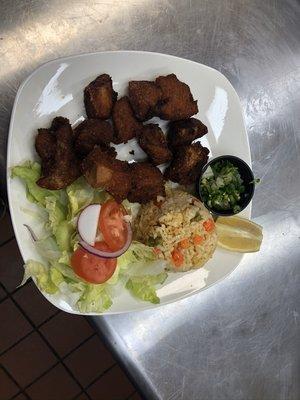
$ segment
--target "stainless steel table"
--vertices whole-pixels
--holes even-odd
[[[122,49],[138,49],[170,53],[204,63],[218,69],[227,76],[239,93],[244,110],[251,147],[255,175],[262,178],[262,183],[257,189],[253,207],[253,218],[264,227],[264,242],[260,253],[247,256],[231,276],[208,290],[178,303],[162,307],[154,312],[144,312],[118,316],[94,318],[94,322],[148,399],[183,400],[208,400],[231,399],[256,400],[299,399],[299,307],[300,221],[300,46],[300,5],[296,0],[220,0],[186,1],[176,0],[76,1],[64,0],[24,1],[2,1],[1,6],[0,63],[0,141],[1,189],[3,195],[5,183],[5,144],[10,113],[16,91],[21,81],[38,65],[53,58],[81,52]]]

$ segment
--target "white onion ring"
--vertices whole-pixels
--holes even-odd
[[[95,238],[97,233],[97,227],[101,209],[101,205],[94,203],[96,204],[91,204],[87,206],[82,210],[81,211],[77,220],[77,230],[80,237],[82,241],[87,243],[93,246],[95,242]],[[86,214],[85,215],[86,211],[94,209],[95,207],[99,209],[98,214],[98,218],[95,222],[95,228],[93,240],[87,240],[87,236],[88,235],[84,234],[85,228],[84,230],[85,225],[84,223],[87,218],[88,218],[88,214]],[[87,230],[89,231],[91,230],[90,225],[92,224],[86,224],[87,226]]]

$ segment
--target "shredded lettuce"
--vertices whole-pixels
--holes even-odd
[[[28,260],[25,266],[24,278],[22,284],[30,277],[34,279],[39,288],[47,294],[57,295],[66,300],[72,307],[76,307],[81,312],[89,312],[100,313],[111,307],[113,292],[117,293],[119,289],[118,284],[125,285],[132,295],[143,301],[149,301],[156,304],[160,302],[156,293],[155,286],[165,281],[167,274],[163,273],[155,275],[144,275],[145,263],[151,263],[157,259],[152,248],[134,240],[128,250],[118,258],[117,268],[111,278],[103,284],[96,285],[87,282],[76,275],[71,267],[70,260],[72,253],[78,246],[79,237],[76,228],[77,218],[80,211],[89,204],[105,202],[110,196],[104,190],[96,190],[89,186],[82,176],[64,190],[58,190],[54,191],[41,188],[35,183],[41,174],[41,166],[35,162],[26,162],[12,169],[12,177],[18,177],[24,181],[28,200],[40,206],[40,213],[30,209],[30,216],[36,220],[40,219],[43,228],[42,233],[47,235],[34,242],[43,262]],[[133,216],[137,211],[137,204],[128,203],[127,199],[123,204]],[[135,266],[143,266],[136,269]]]
[[[130,246],[128,250],[118,258],[118,265],[122,271],[126,269],[132,264],[140,262],[148,262],[155,261],[156,257],[152,247],[148,246],[136,241],[133,241]]]
[[[133,276],[128,280],[125,287],[129,290],[132,295],[142,300],[150,302],[156,304],[160,303],[160,300],[156,293],[155,286],[159,284],[163,284],[167,277],[167,273],[163,272],[162,273],[155,275]]]

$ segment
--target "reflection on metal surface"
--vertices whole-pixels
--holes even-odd
[[[226,116],[228,109],[228,97],[226,91],[222,88],[216,86],[215,91],[214,98],[206,114],[206,116],[210,124],[210,126],[217,142],[221,134],[225,121]]]
[[[299,26],[300,8],[298,0],[223,0],[183,1],[179,0],[127,1],[116,0],[77,2],[66,0],[62,2],[43,0],[37,2],[1,0],[0,52],[1,58],[0,81],[0,188],[4,191],[6,139],[10,113],[16,91],[21,81],[43,62],[76,53],[122,49],[147,50],[179,55],[211,66],[224,73],[236,89],[243,104],[251,148],[254,172],[257,177],[265,177],[257,188],[253,206],[253,212],[257,222],[264,226],[264,242],[260,253],[246,256],[237,270],[229,277],[215,286],[189,299],[151,311],[93,319],[148,399],[172,400],[227,399],[295,400],[300,397],[297,343],[299,335],[299,224],[300,168],[299,84],[300,78]]]
[[[72,94],[68,94],[64,95],[61,92],[58,87],[58,79],[63,72],[69,65],[65,63],[62,63],[55,74],[53,76],[43,90],[41,95],[36,105],[32,111],[36,113],[40,116],[46,115],[50,115],[60,109],[64,105],[71,101],[73,98]]]

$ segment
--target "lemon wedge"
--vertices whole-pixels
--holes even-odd
[[[262,228],[261,226],[247,219],[235,216],[230,217],[218,217],[216,222],[216,226],[218,237],[218,245],[221,247],[231,251],[244,253],[253,252],[259,251],[263,239]]]

